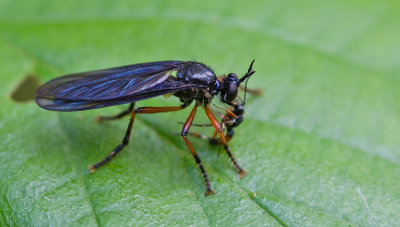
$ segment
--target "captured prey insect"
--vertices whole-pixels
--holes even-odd
[[[247,81],[245,87],[241,86],[239,88],[245,92],[244,96],[244,100],[240,102],[233,102],[233,110],[229,108],[224,108],[216,106],[218,108],[224,110],[226,114],[219,113],[221,120],[221,125],[224,130],[226,130],[225,136],[226,141],[229,142],[233,138],[234,134],[234,128],[238,127],[243,121],[245,112],[244,107],[246,99],[246,93],[257,95],[262,95],[263,91],[259,89],[248,89],[247,86]],[[206,135],[191,131],[190,135],[201,139],[206,140],[212,145],[222,145],[221,139],[217,138],[218,132],[216,129],[211,137],[206,136]],[[214,125],[210,124],[192,124],[192,126],[205,127],[210,127]],[[239,101],[241,99],[238,97]]]
[[[112,152],[101,161],[89,167],[91,173],[108,162],[121,151],[124,147],[128,145],[136,114],[147,114],[176,111],[184,109],[194,102],[194,106],[182,128],[181,135],[199,167],[203,175],[206,186],[205,195],[214,194],[208,177],[200,159],[191,143],[187,137],[199,106],[203,106],[207,117],[219,135],[219,140],[239,174],[243,176],[247,173],[236,161],[229,147],[221,125],[210,109],[209,106],[215,96],[219,95],[221,102],[234,107],[239,88],[242,83],[248,80],[255,71],[253,71],[253,60],[246,74],[239,79],[234,73],[217,77],[211,68],[201,63],[192,61],[166,61],[143,63],[101,70],[66,75],[49,81],[37,89],[36,103],[44,109],[55,111],[80,111],[130,103],[129,109],[117,115],[108,117],[100,116],[98,120],[107,120],[118,119],[126,115],[131,115],[128,127],[122,142],[112,150]],[[135,107],[136,102],[158,96],[171,94],[179,98],[182,103],[179,107]],[[176,72],[176,76],[172,76],[172,72]]]
[[[234,134],[234,128],[238,127],[243,121],[244,113],[244,102],[242,103],[234,103],[233,106],[234,109],[232,110],[228,108],[220,108],[226,111],[226,115],[220,114],[222,120],[221,121],[220,125],[221,125],[223,129],[226,129],[226,133],[224,132],[226,142],[228,142],[233,138]],[[196,137],[206,140],[208,140],[209,144],[214,145],[221,145],[222,141],[218,138],[217,137],[218,133],[217,129],[210,138],[202,134],[195,132],[190,132],[190,134]],[[193,124],[193,126],[197,126],[204,127],[212,126],[212,124]]]

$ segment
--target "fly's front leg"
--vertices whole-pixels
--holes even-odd
[[[239,173],[239,176],[242,177],[248,173],[237,163],[237,162],[233,155],[228,146],[227,141],[224,134],[223,129],[207,105],[204,106],[204,107],[206,114],[209,119],[211,123],[220,135],[220,140],[230,159]]]
[[[155,113],[168,112],[180,110],[184,109],[187,105],[188,104],[184,104],[178,107],[145,107],[137,108],[132,111],[131,112],[131,117],[128,126],[127,130],[121,144],[114,148],[112,152],[101,161],[93,165],[89,166],[89,170],[94,173],[96,169],[102,166],[107,163],[115,156],[126,146],[128,145],[135,118],[136,114],[150,114]]]
[[[128,108],[128,109],[116,115],[110,116],[103,116],[101,115],[97,116],[96,121],[99,123],[105,120],[114,120],[119,119],[125,116],[130,114],[134,109],[135,103],[131,103]]]

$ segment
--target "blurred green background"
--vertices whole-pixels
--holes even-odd
[[[82,225],[86,226],[191,225],[201,226],[266,225],[305,226],[396,226],[400,219],[400,41],[400,5],[398,1],[315,1],[140,1],[9,1],[1,0],[0,8],[0,226]],[[9,97],[27,75],[35,75],[42,83],[63,74],[158,60],[194,60],[201,61],[209,65],[219,74],[234,72],[240,75],[245,73],[251,60],[256,58],[255,67],[256,73],[249,82],[249,87],[263,88],[263,96],[248,96],[244,123],[239,127],[230,145],[238,160],[249,174],[241,181],[223,151],[217,156],[219,149],[193,137],[193,143],[204,163],[217,195],[205,197],[203,180],[199,170],[181,138],[177,136],[190,109],[172,114],[147,115],[138,117],[129,147],[110,163],[92,175],[88,173],[87,166],[101,159],[121,141],[129,118],[97,125],[94,120],[98,114],[114,114],[127,107],[120,106],[84,112],[60,113],[42,110],[33,102],[15,102]],[[161,97],[141,102],[140,106],[177,105],[176,98],[165,99]],[[197,114],[196,123],[206,122],[203,114]],[[213,130],[192,128],[208,134]]]

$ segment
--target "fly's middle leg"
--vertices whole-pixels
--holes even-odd
[[[105,116],[101,115],[97,116],[96,121],[99,123],[106,120],[114,120],[119,119],[130,114],[134,109],[135,103],[131,103],[127,109],[118,114],[111,116]]]
[[[206,196],[208,195],[215,194],[215,193],[212,188],[207,174],[205,169],[198,155],[193,146],[186,136],[187,135],[195,117],[198,105],[196,104],[194,108],[192,110],[189,116],[184,124],[181,134],[185,142],[201,171],[203,175],[205,182],[206,186],[206,190],[205,194]]]

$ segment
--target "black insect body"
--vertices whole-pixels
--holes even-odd
[[[125,135],[121,143],[106,157],[101,161],[89,167],[92,172],[109,161],[128,144],[136,114],[147,114],[176,111],[184,109],[194,102],[194,106],[182,129],[181,135],[196,161],[204,177],[207,189],[205,195],[214,194],[206,172],[195,150],[187,137],[197,111],[198,106],[203,106],[207,116],[219,136],[218,143],[223,146],[241,177],[246,173],[234,158],[227,143],[233,135],[233,128],[239,125],[244,112],[243,105],[236,103],[239,86],[256,71],[252,71],[253,60],[248,71],[242,78],[238,79],[236,75],[232,73],[217,78],[212,69],[201,63],[189,61],[164,61],[138,64],[88,72],[67,75],[51,80],[38,88],[36,102],[42,108],[55,111],[73,111],[86,110],[129,103],[129,108],[121,113],[112,117],[100,116],[98,121],[118,119],[131,113],[130,121]],[[172,94],[180,99],[182,105],[175,107],[143,107],[135,108],[135,102],[166,94]],[[223,123],[227,125],[227,136],[224,135],[224,129],[212,112],[209,107],[212,100],[218,94],[222,102],[234,107],[234,111],[226,114],[227,118]],[[176,70],[176,77],[170,74]]]

